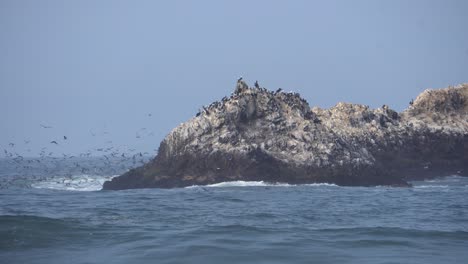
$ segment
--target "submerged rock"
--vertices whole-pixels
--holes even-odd
[[[151,162],[104,183],[103,189],[156,188],[168,188],[210,184],[227,181],[261,181],[297,184],[306,183],[333,183],[346,186],[373,186],[377,185],[410,186],[406,180],[456,174],[468,174],[468,84],[437,90],[427,90],[420,94],[405,111],[398,113],[385,105],[377,109],[371,109],[366,105],[339,103],[330,109],[312,108],[298,93],[272,92],[262,88],[250,88],[240,79],[232,96],[203,109],[197,116],[173,129],[160,144],[158,155]]]

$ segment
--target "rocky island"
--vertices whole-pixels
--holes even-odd
[[[367,105],[340,103],[330,109],[312,108],[299,94],[278,90],[274,92],[258,86],[250,87],[240,79],[233,94],[202,109],[195,117],[173,129],[160,144],[158,155],[148,163],[104,183],[103,189],[110,190],[137,188],[168,188],[210,184],[229,181],[259,181],[296,184],[313,183],[332,183],[345,186],[409,186],[409,180],[449,175],[468,175],[468,84],[436,90],[424,90],[405,111],[399,113],[384,105],[380,108],[370,109]]]

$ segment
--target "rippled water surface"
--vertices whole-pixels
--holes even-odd
[[[84,174],[75,163],[56,161],[52,169],[22,167],[2,159],[0,163],[0,263],[7,263],[466,263],[468,256],[468,178],[454,176],[414,183],[415,188],[359,187],[341,187],[324,184],[299,185],[269,184],[261,182],[235,182],[175,189],[148,189],[117,191],[99,191],[101,183],[128,168],[118,163],[99,167],[102,160],[80,160],[80,167],[90,167]]]

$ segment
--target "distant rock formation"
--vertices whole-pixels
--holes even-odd
[[[272,92],[262,88],[251,88],[240,79],[234,93],[228,98],[213,103],[197,116],[175,128],[160,144],[158,155],[150,162],[141,167],[132,170],[105,183],[102,189],[157,188],[168,188],[210,184],[227,181],[261,181],[297,184],[308,183],[333,183],[346,186],[374,186],[378,185],[409,186],[408,180],[455,174],[468,175],[468,84],[437,90],[427,90],[420,94],[406,110],[399,113],[386,106],[376,109],[363,105],[346,103],[339,103],[330,109],[310,108],[308,103],[296,93]]]

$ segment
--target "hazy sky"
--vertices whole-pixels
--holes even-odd
[[[200,107],[231,93],[238,77],[242,75],[252,85],[256,79],[265,88],[298,91],[312,106],[331,107],[341,100],[378,107],[385,103],[399,111],[406,108],[409,101],[426,88],[439,88],[468,81],[468,1],[414,1],[252,1],[117,1],[92,0],[88,1],[0,0],[0,148],[34,157],[43,147],[55,153],[77,153],[109,145],[151,152],[172,128],[194,116]],[[60,145],[49,144],[55,139]],[[41,124],[54,128],[41,128]]]

